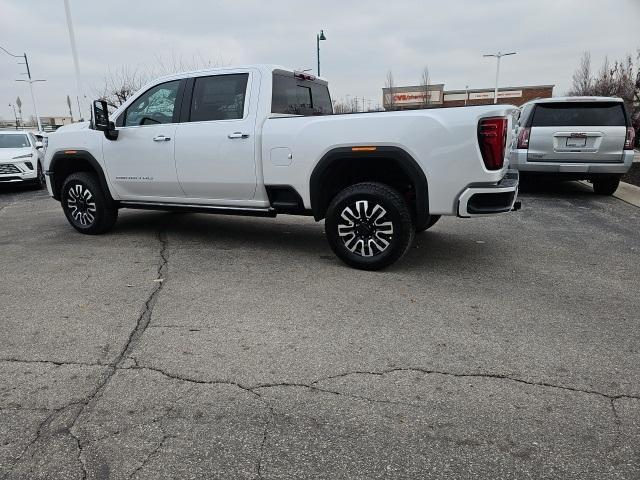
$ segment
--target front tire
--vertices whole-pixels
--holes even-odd
[[[359,269],[368,270],[379,270],[399,260],[406,252],[413,241],[415,229],[409,209],[401,195],[391,187],[380,183],[367,182],[349,186],[337,194],[330,203],[326,215],[325,228],[329,244],[334,253],[346,264]]]
[[[106,196],[99,184],[96,176],[86,172],[78,172],[71,175],[64,180],[61,195],[61,201],[64,212],[70,224],[78,231],[84,234],[94,235],[104,233],[111,229],[117,220],[118,210]]]
[[[594,192],[599,195],[605,195],[612,196],[618,188],[622,177],[608,177],[597,179],[592,180]]]

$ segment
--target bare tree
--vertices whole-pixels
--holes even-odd
[[[603,96],[618,97],[623,99],[628,111],[631,115],[632,124],[636,130],[640,129],[640,49],[638,49],[635,65],[631,54],[611,64],[608,58],[605,59],[601,68],[595,76],[591,71],[590,56],[588,52],[584,53],[579,66],[573,76],[573,83],[572,88],[567,94],[572,95]]]
[[[384,99],[383,97],[383,102],[386,106],[387,110],[396,110],[395,103],[395,97],[394,99],[395,91],[395,84],[393,75],[391,69],[387,72],[385,85],[386,89],[386,93]]]
[[[593,87],[593,81],[591,73],[591,57],[589,52],[583,52],[583,55],[581,59],[580,65],[573,75],[573,81],[571,90],[568,93],[568,95],[576,96],[591,95]]]
[[[357,104],[357,98],[348,98],[345,100],[342,99],[333,101],[334,107],[334,113],[339,114],[354,113],[358,111]]]
[[[113,71],[108,71],[104,81],[104,86],[99,94],[99,99],[105,101],[109,107],[115,109],[124,103],[147,82],[149,75],[141,72],[137,69],[132,69],[126,66]]]
[[[422,96],[421,107],[424,108],[428,108],[430,101],[430,74],[428,66],[425,66],[422,72],[420,82],[420,88]]]
[[[194,56],[189,60],[185,60],[182,56],[173,55],[168,59],[159,56],[155,56],[155,64],[143,68],[124,66],[113,71],[109,70],[104,80],[104,86],[96,91],[100,100],[104,100],[111,109],[115,109],[123,104],[143,86],[154,78],[183,71],[213,68],[229,64],[221,59],[215,60],[208,60],[200,56]]]

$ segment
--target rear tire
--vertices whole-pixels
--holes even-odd
[[[329,244],[334,253],[347,265],[364,270],[379,270],[399,260],[406,252],[412,243],[415,229],[409,209],[399,192],[381,183],[367,182],[353,185],[344,189],[335,196],[329,205],[326,216],[325,227]]]
[[[65,214],[70,224],[78,231],[84,234],[94,235],[104,233],[111,229],[117,220],[118,210],[112,202],[104,193],[95,175],[85,172],[72,173],[63,183],[61,194],[61,203]]]
[[[605,195],[612,196],[618,188],[622,177],[617,177],[609,177],[596,179],[592,180],[594,192],[599,195]]]
[[[431,215],[428,222],[427,223],[424,227],[417,229],[416,228],[416,233],[420,233],[425,231],[429,229],[439,221],[441,217],[441,215]]]

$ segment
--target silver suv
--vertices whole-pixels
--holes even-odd
[[[634,154],[633,150],[635,133],[622,99],[609,97],[556,97],[531,101],[523,105],[516,126],[515,144],[511,150],[510,165],[522,172],[530,172],[552,174],[566,180],[590,180],[597,194],[612,195],[618,187],[621,178],[631,167]]]

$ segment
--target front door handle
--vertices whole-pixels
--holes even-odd
[[[159,135],[155,137],[154,136],[153,141],[160,142],[165,141],[169,141],[172,139],[169,137],[167,137],[163,135]]]
[[[244,139],[249,137],[249,134],[240,132],[235,132],[228,135],[229,140],[230,139],[235,139],[240,138]]]

